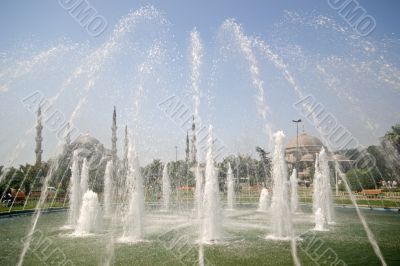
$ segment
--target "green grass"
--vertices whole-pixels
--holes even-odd
[[[376,207],[395,208],[400,208],[400,202],[398,201],[383,199],[372,199],[368,200],[357,200],[357,204],[360,205],[368,206],[372,207]],[[352,204],[350,199],[339,199],[335,200],[336,205],[337,204],[341,204],[346,205]]]
[[[30,210],[35,209],[38,201],[34,200],[36,201],[28,201],[24,208],[24,204],[20,204],[14,205],[10,210],[10,207],[1,206],[0,208],[0,212],[18,211],[25,210]],[[63,202],[54,202],[52,205],[51,202],[45,202],[44,206],[43,207],[44,209],[52,207],[52,208],[63,207]]]
[[[319,232],[309,231],[313,226],[313,221],[305,218],[311,214],[311,206],[302,206],[304,214],[295,227],[297,234],[301,234],[302,240],[297,242],[298,255],[302,265],[330,265],[330,254],[334,254],[347,265],[379,265],[379,261],[374,253],[357,215],[353,209],[345,208],[339,208],[336,213],[337,221],[332,230],[328,232]],[[268,216],[246,210],[240,211],[232,218],[225,217],[224,233],[227,237],[226,242],[219,245],[204,246],[205,265],[220,265],[224,266],[247,265],[294,265],[290,253],[290,242],[266,240],[264,236],[270,233],[268,228],[246,226],[242,228],[230,225],[229,219],[240,224],[263,225],[269,224]],[[198,252],[199,248],[196,243],[197,231],[194,225],[174,228],[174,219],[167,213],[161,224],[158,219],[151,221],[151,229],[146,236],[146,241],[135,244],[115,244],[113,265],[135,265],[152,266],[197,265]],[[50,262],[59,263],[56,256],[50,256],[48,261],[46,255],[55,250],[60,252],[75,265],[102,265],[102,261],[108,256],[107,247],[110,238],[106,232],[82,238],[68,237],[69,232],[61,229],[67,218],[67,213],[62,212],[43,214],[38,223],[34,240],[25,257],[24,265],[50,265]],[[397,265],[400,260],[400,238],[394,236],[400,235],[399,220],[399,214],[392,212],[361,210],[374,234],[388,266]],[[0,241],[0,254],[2,265],[16,265],[25,237],[31,226],[31,220],[29,216],[0,219],[0,234],[4,241]],[[164,218],[163,214],[149,212],[157,217]],[[38,236],[43,236],[40,242]]]

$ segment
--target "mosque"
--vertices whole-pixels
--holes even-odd
[[[319,153],[322,147],[323,147],[328,151],[329,159],[332,162],[336,161],[343,165],[349,164],[352,162],[343,155],[337,153],[333,153],[328,150],[323,144],[321,140],[304,132],[304,129],[302,133],[298,135],[298,155],[296,161],[297,141],[297,136],[287,142],[285,149],[285,157],[290,173],[295,166],[297,160],[298,164],[298,178],[301,180],[312,180],[313,170],[314,162],[315,164],[316,153]],[[334,168],[332,165],[332,170]]]
[[[290,172],[293,170],[297,161],[298,176],[299,180],[305,182],[312,181],[313,176],[313,172],[316,155],[324,147],[328,151],[329,161],[331,162],[332,176],[334,176],[334,169],[333,162],[336,161],[346,168],[351,165],[351,161],[343,155],[338,153],[334,153],[328,150],[323,144],[321,140],[314,136],[307,134],[303,129],[302,133],[287,142],[285,149],[285,158]],[[106,148],[95,138],[88,134],[82,134],[72,142],[69,138],[69,135],[66,136],[66,143],[69,148],[65,157],[72,158],[72,151],[77,150],[84,154],[90,161],[103,166],[100,168],[105,168],[105,162],[109,160],[113,160],[115,165],[118,163],[126,164],[128,140],[127,135],[127,127],[125,127],[124,157],[120,163],[117,154],[117,134],[116,111],[114,106],[112,125],[112,135],[111,142],[112,146],[110,150]],[[193,117],[192,129],[191,127],[192,134],[187,133],[186,140],[186,148],[185,150],[186,156],[185,160],[192,165],[196,164],[197,159],[196,140],[196,125]],[[36,165],[42,164],[42,123],[41,110],[39,106],[37,115],[36,136],[36,145],[35,149],[36,157]],[[188,135],[192,135],[190,140]]]

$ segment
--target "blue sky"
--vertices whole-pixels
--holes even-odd
[[[309,1],[252,1],[248,2],[240,1],[233,3],[229,1],[181,1],[177,0],[163,1],[134,1],[116,0],[114,1],[88,1],[109,21],[108,34],[112,30],[112,26],[116,24],[121,17],[127,14],[129,10],[136,9],[147,4],[151,4],[163,11],[173,24],[175,33],[179,39],[184,38],[193,27],[197,27],[205,39],[210,39],[223,21],[227,18],[235,18],[246,27],[247,32],[251,34],[266,34],[270,25],[279,21],[282,17],[284,10],[303,11],[309,12],[314,10],[321,14],[336,17],[337,13],[324,1],[313,0]],[[2,35],[1,48],[8,47],[21,38],[23,39],[27,36],[36,36],[44,41],[51,41],[60,37],[66,36],[75,41],[85,41],[96,42],[96,39],[90,37],[59,5],[59,1],[46,0],[38,1],[6,0],[1,2],[1,21],[0,26]],[[397,0],[388,0],[383,3],[372,0],[358,1],[377,21],[377,27],[373,35],[382,36],[389,34],[399,34],[398,13],[400,6]]]
[[[359,1],[360,5],[376,20],[376,28],[368,37],[358,37],[341,16],[324,1],[217,1],[88,1],[106,20],[108,25],[104,33],[94,38],[56,1],[5,1],[0,2],[0,73],[9,73],[0,77],[1,85],[9,88],[0,94],[1,110],[0,121],[5,127],[1,134],[0,165],[15,155],[15,164],[33,160],[33,134],[27,130],[34,124],[34,115],[21,104],[21,99],[38,90],[47,98],[54,97],[79,66],[97,64],[84,59],[110,40],[115,26],[124,17],[143,6],[152,5],[168,21],[167,25],[139,23],[138,29],[124,38],[121,50],[103,65],[93,87],[87,95],[87,100],[79,112],[75,124],[82,132],[88,131],[109,147],[111,107],[116,104],[119,112],[119,121],[134,128],[143,163],[157,157],[167,161],[174,158],[174,145],[179,146],[179,157],[183,157],[184,129],[163,113],[157,104],[174,94],[192,109],[190,78],[190,33],[195,27],[201,36],[204,49],[203,64],[201,68],[200,87],[202,92],[200,112],[204,124],[213,124],[217,135],[233,153],[240,152],[255,155],[254,145],[267,146],[267,138],[264,132],[264,123],[257,112],[255,99],[257,95],[246,59],[234,45],[232,36],[220,28],[226,19],[233,18],[249,38],[257,37],[268,45],[285,63],[299,86],[307,94],[312,94],[364,145],[374,144],[392,124],[400,121],[399,93],[399,1]],[[265,92],[265,103],[270,110],[266,120],[273,130],[283,129],[290,138],[294,135],[294,128],[290,121],[301,116],[292,106],[298,97],[280,71],[255,48],[255,54]],[[72,81],[56,101],[56,108],[69,117],[81,98],[85,96],[84,88],[88,78],[84,76]],[[21,62],[28,62],[37,55],[54,47],[62,47],[61,52],[42,64],[34,66],[22,76],[14,76],[30,65],[26,64],[18,71]],[[154,39],[158,39],[162,54],[151,64],[152,74],[140,75],[137,70],[152,49]],[[45,128],[44,159],[49,158],[57,142],[54,131]],[[139,88],[139,84],[143,85],[138,118],[134,121],[133,109]],[[312,124],[305,122],[305,129],[312,134],[319,135]],[[312,24],[322,17],[330,19],[326,26]],[[335,24],[344,27],[344,32],[335,31]]]

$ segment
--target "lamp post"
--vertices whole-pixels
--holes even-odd
[[[296,179],[298,175],[298,150],[299,146],[298,139],[298,124],[303,121],[300,119],[297,120],[292,120],[293,123],[296,123],[296,157],[295,155],[296,159],[294,168],[296,169],[296,176],[297,174]]]

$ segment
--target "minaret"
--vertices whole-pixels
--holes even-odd
[[[70,123],[69,121],[66,125],[64,135],[63,153],[65,155],[66,155],[65,159],[68,160],[72,159],[71,144],[70,127]]]
[[[188,132],[187,130],[186,145],[186,151],[185,149],[186,155],[186,163],[188,163],[190,159],[190,149],[189,145],[190,147],[189,136]]]
[[[124,172],[125,171],[126,171],[128,167],[128,158],[129,146],[128,131],[127,124],[125,127],[124,148],[123,161]]]
[[[192,138],[191,155],[192,156],[191,161],[193,163],[197,163],[197,156],[196,139],[196,132],[195,119],[193,115],[192,130]]]
[[[125,126],[124,144],[123,149],[123,156],[122,161],[119,168],[118,169],[119,175],[117,180],[116,181],[117,188],[123,188],[125,183],[126,183],[128,170],[129,166],[127,165],[129,164],[128,159],[129,148],[128,129],[126,124]],[[123,192],[120,190],[116,190],[118,191],[121,193]],[[117,172],[116,170],[115,173]]]
[[[36,165],[39,166],[41,165],[42,159],[42,151],[43,153],[42,146],[42,128],[43,130],[42,124],[42,120],[41,109],[40,105],[39,105],[37,113],[37,117],[36,134],[36,139],[35,137],[36,142],[36,146],[35,150],[36,156]]]
[[[65,139],[65,145],[69,147],[70,143],[71,145],[70,129],[70,123],[68,122],[66,126]]]
[[[113,117],[112,124],[112,137],[111,141],[112,141],[111,153],[113,164],[114,169],[116,169],[117,155],[117,132],[116,115],[116,109],[114,105]],[[114,172],[115,174],[115,171]]]

